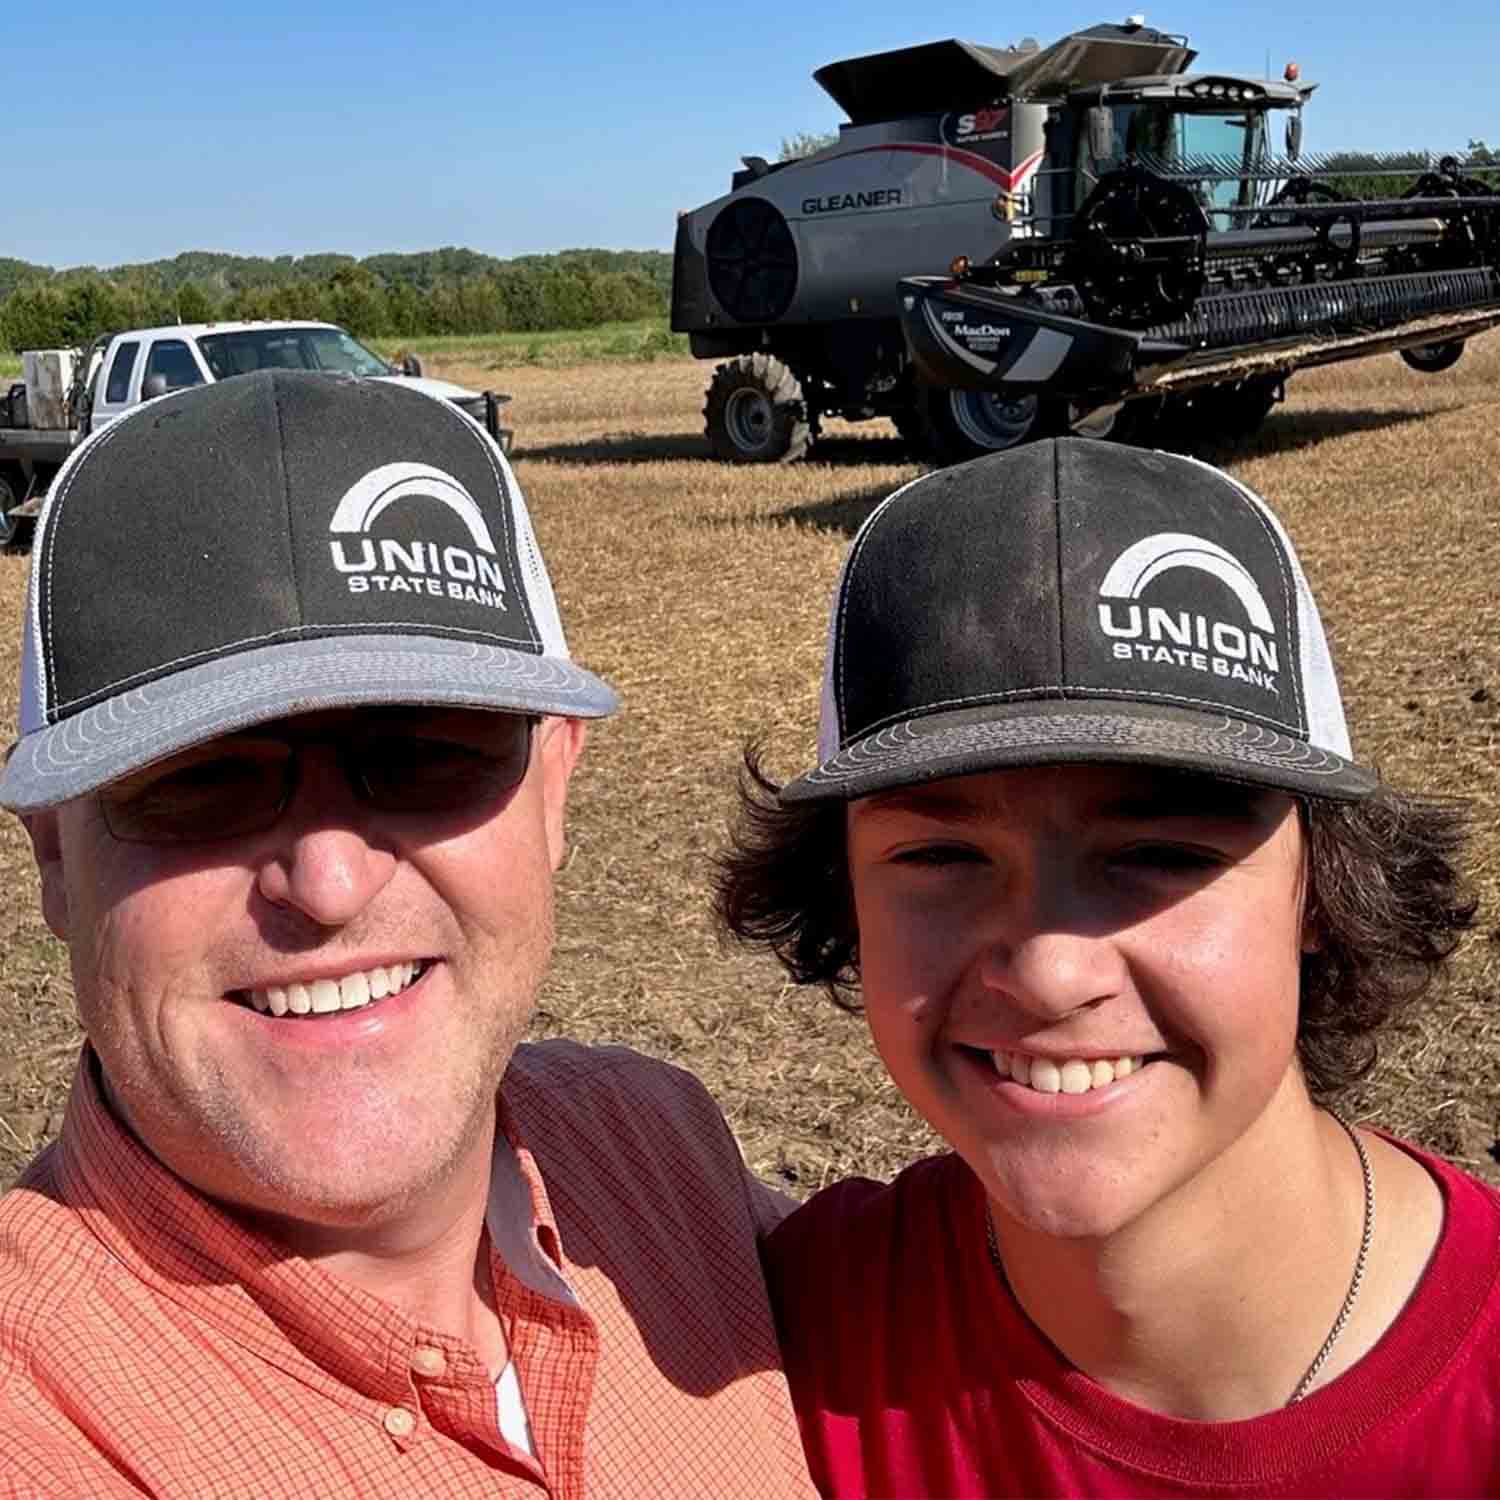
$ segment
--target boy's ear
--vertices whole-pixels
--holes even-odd
[[[69,908],[62,854],[58,811],[54,808],[24,815],[22,821],[30,839],[41,883],[41,902],[44,919],[48,927],[59,940],[68,942]]]
[[[1312,858],[1309,843],[1311,835],[1308,810],[1305,803],[1298,802],[1298,813],[1302,846],[1301,853],[1300,898],[1302,908],[1300,950],[1305,955],[1317,954],[1324,946],[1324,937],[1317,893],[1314,882]]]

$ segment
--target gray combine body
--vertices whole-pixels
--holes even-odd
[[[1484,269],[1497,220],[1406,204],[1375,217],[1328,208],[1334,197],[1297,165],[1301,111],[1312,86],[1186,72],[1196,55],[1183,39],[1134,22],[1092,27],[1044,48],[1030,41],[1006,50],[949,40],[828,64],[813,75],[849,117],[836,143],[806,158],[774,164],[749,156],[728,194],[678,218],[671,320],[700,358],[719,360],[705,404],[706,433],[719,456],[742,461],[781,461],[804,452],[824,416],[892,418],[905,436],[944,461],[972,457],[1050,430],[1139,436],[1169,409],[1188,410],[1226,430],[1249,431],[1267,412],[1292,368],[1326,358],[1417,345],[1416,368],[1442,368],[1467,334],[1500,319],[1500,296],[1483,280],[1383,292],[1383,343],[1334,355],[1337,317],[1230,309],[1221,296],[1356,279],[1382,273]],[[1226,324],[1230,332],[1206,343],[1194,320]],[[1452,266],[1457,235],[1483,242]],[[1351,306],[1346,322],[1366,326],[1370,308]],[[1285,156],[1272,145],[1272,120],[1283,126]]]

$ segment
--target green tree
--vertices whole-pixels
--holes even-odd
[[[176,309],[178,317],[185,323],[198,323],[210,321],[215,317],[215,307],[202,287],[197,282],[187,282],[178,288],[176,295]]]
[[[1436,169],[1438,158],[1425,150],[1384,154],[1353,152],[1339,152],[1328,155],[1319,177],[1344,197],[1371,199],[1400,197],[1414,184],[1420,174]]]
[[[777,160],[782,162],[796,160],[812,155],[838,142],[840,132],[836,129],[828,132],[811,132],[803,131],[782,139]]]
[[[65,343],[64,332],[65,308],[63,294],[58,288],[46,283],[32,283],[14,290],[0,305],[0,341],[16,352],[26,349],[56,347]]]

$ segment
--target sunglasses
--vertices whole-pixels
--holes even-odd
[[[439,814],[484,807],[517,787],[527,772],[536,717],[485,711],[459,710],[403,720],[354,723],[340,732],[251,733],[222,737],[111,785],[98,796],[104,821],[113,838],[130,844],[173,845],[209,842],[263,831],[273,826],[290,805],[299,783],[302,750],[313,745],[330,747],[352,792],[360,801],[379,811],[398,814]]]

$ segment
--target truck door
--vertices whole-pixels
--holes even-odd
[[[102,379],[96,377],[95,395],[92,418],[92,429],[96,430],[120,415],[134,403],[132,396],[132,377],[137,366],[140,344],[139,339],[123,339],[116,342],[109,354],[108,367]]]
[[[205,383],[209,376],[200,366],[194,350],[186,340],[174,338],[161,338],[152,343],[142,378],[142,387],[153,374],[165,377],[167,391],[171,392]]]

